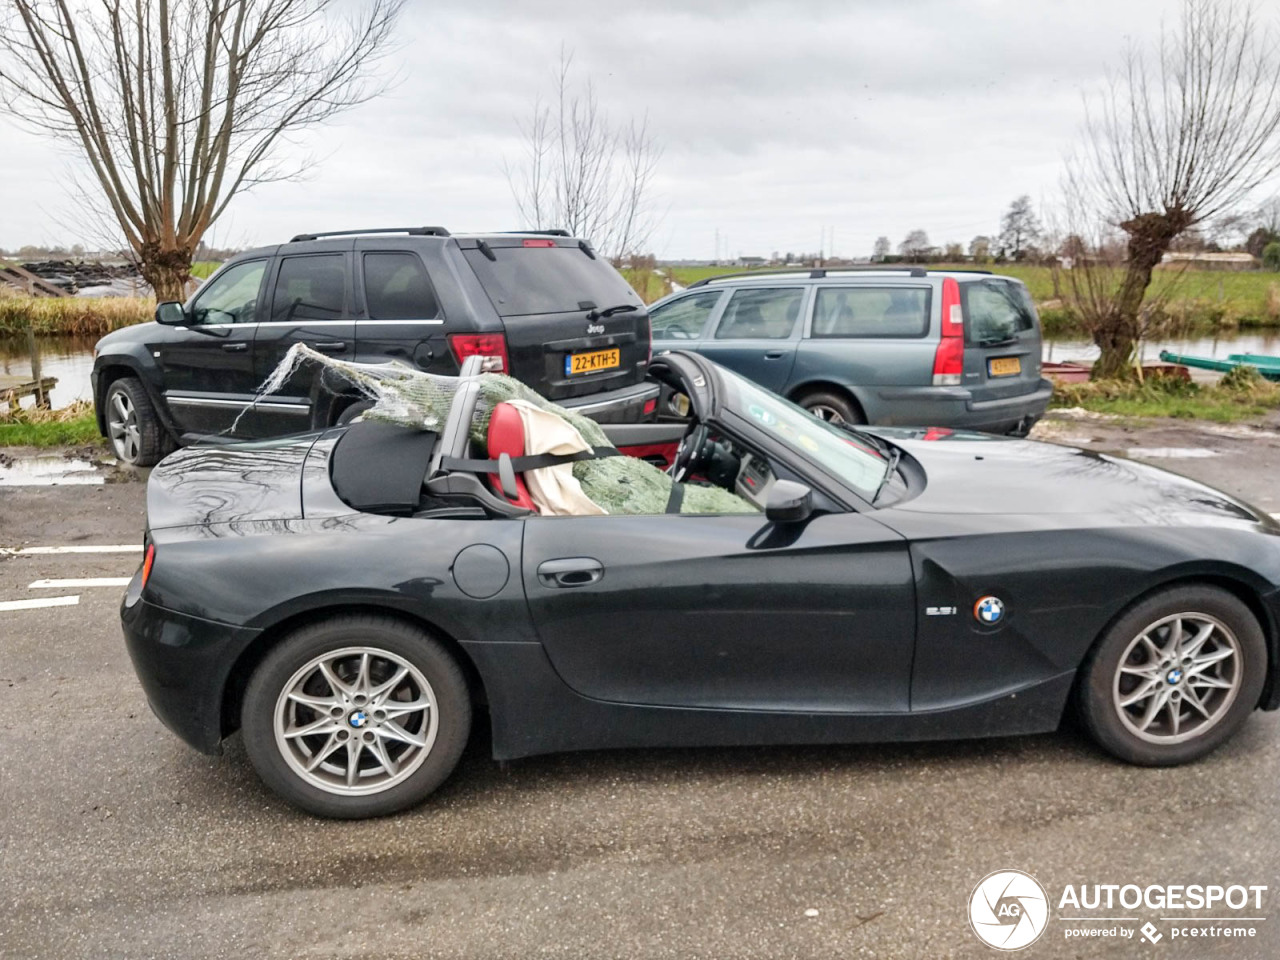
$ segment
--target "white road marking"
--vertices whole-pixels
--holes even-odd
[[[70,588],[110,587],[126,586],[131,582],[131,577],[101,577],[99,578],[65,579],[41,579],[30,583],[28,589],[38,589],[55,588],[59,589]]]
[[[10,601],[0,601],[0,611],[7,611],[31,609],[36,608],[78,605],[80,598],[77,594],[72,596],[54,597],[42,599],[33,599]]]
[[[23,555],[83,554],[102,553],[143,553],[143,548],[141,544],[132,544],[128,545],[83,545],[61,546],[41,546],[14,548],[0,548],[0,555],[18,556]]]

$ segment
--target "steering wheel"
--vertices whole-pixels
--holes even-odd
[[[709,427],[701,423],[693,423],[686,432],[681,441],[672,465],[667,472],[675,482],[683,482],[705,445],[709,434]]]

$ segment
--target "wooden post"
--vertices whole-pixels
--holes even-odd
[[[51,402],[43,386],[39,352],[33,328],[27,327],[27,341],[30,357],[32,378],[35,384],[36,407],[50,409]]]

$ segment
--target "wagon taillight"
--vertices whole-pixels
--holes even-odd
[[[964,356],[964,340],[963,313],[958,282],[951,276],[942,281],[941,337],[935,355],[932,382],[934,386],[959,386],[962,380]]]

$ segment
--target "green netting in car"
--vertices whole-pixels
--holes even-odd
[[[446,422],[460,378],[430,374],[398,363],[366,364],[336,359],[296,343],[260,388],[260,397],[278,392],[301,363],[314,363],[350,382],[375,404],[362,417],[414,428],[440,431]],[[587,497],[613,515],[663,513],[669,500],[673,481],[664,471],[638,458],[609,457],[573,463],[572,470]],[[610,447],[607,437],[597,422],[553,403],[519,381],[503,374],[485,373],[478,376],[480,390],[470,429],[471,439],[484,448],[491,412],[498,403],[519,398],[563,418],[577,429],[587,443],[594,447]],[[757,513],[756,506],[721,487],[685,483],[680,513]]]

